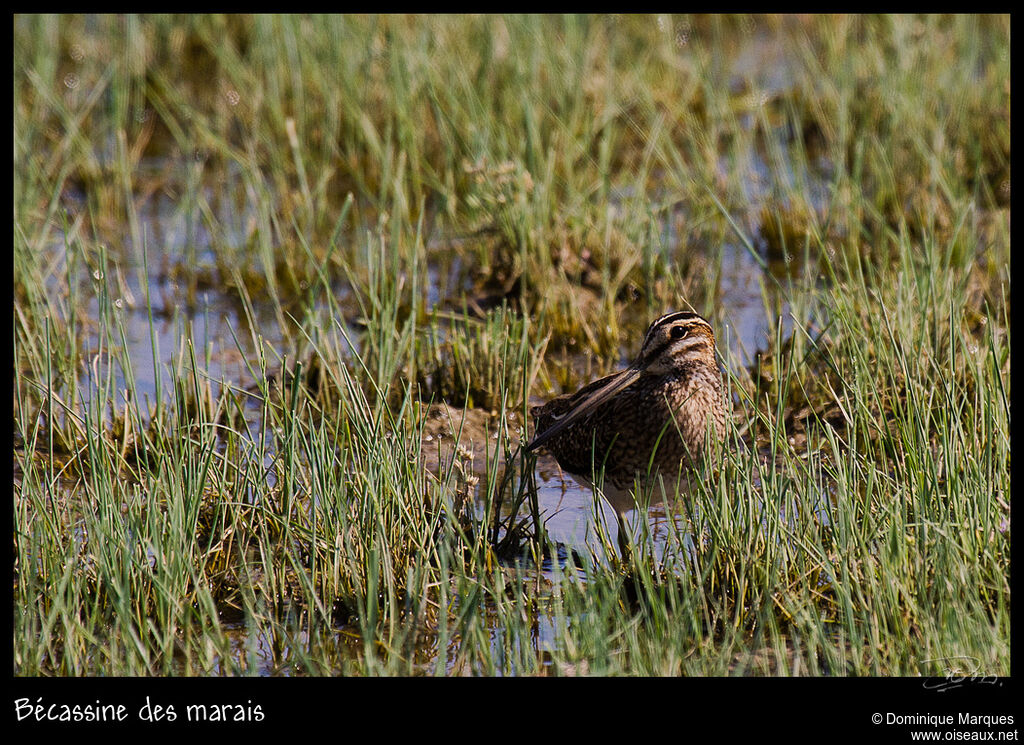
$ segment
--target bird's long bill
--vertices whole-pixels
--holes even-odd
[[[573,423],[585,416],[620,391],[630,386],[640,378],[642,371],[639,365],[634,364],[624,370],[601,388],[594,391],[584,398],[573,408],[564,414],[549,428],[536,435],[526,448],[529,451],[541,446]]]

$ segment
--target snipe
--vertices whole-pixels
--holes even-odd
[[[638,358],[626,369],[588,384],[575,393],[563,395],[530,410],[535,422],[535,435],[525,449],[530,452],[542,446],[549,450],[563,469],[579,483],[592,487],[595,473],[603,473],[603,493],[620,516],[635,505],[631,490],[636,483],[652,490],[654,499],[660,498],[660,480],[668,494],[680,489],[693,465],[703,457],[709,431],[711,442],[722,442],[725,430],[721,375],[715,359],[715,335],[709,323],[697,313],[673,312],[660,317],[648,327]]]

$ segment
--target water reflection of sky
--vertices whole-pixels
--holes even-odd
[[[753,364],[757,350],[767,348],[771,340],[774,324],[769,322],[764,300],[762,270],[744,246],[726,242],[721,248],[720,296],[721,300],[721,326],[718,330],[717,336],[720,353],[733,363],[748,366]],[[790,334],[792,325],[788,313],[788,304],[784,300],[781,304],[783,314],[781,319],[784,339]]]
[[[604,563],[610,558],[606,549],[617,552],[618,529],[615,511],[604,498],[596,498],[592,490],[577,483],[566,474],[563,480],[556,471],[546,480],[541,477],[538,484],[538,502],[545,521],[545,529],[551,541],[591,557],[597,562]],[[685,527],[677,521],[682,519],[677,511],[662,504],[657,504],[647,508],[628,512],[624,519],[633,543],[650,540],[655,559],[661,562],[673,536],[680,537],[686,544]]]

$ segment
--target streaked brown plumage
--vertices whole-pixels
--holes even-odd
[[[711,442],[722,442],[725,426],[721,375],[715,359],[715,337],[709,322],[693,312],[675,312],[664,315],[649,326],[637,359],[626,369],[586,385],[574,394],[565,394],[531,410],[536,429],[527,451],[543,446],[553,454],[562,469],[583,485],[592,486],[594,472],[604,472],[603,490],[606,497],[620,514],[635,506],[630,491],[639,478],[640,485],[653,486],[653,499],[660,499],[659,475],[668,493],[680,489],[690,467],[704,455],[707,430],[711,426]]]

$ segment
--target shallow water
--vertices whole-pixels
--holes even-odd
[[[101,282],[106,286],[117,322],[122,325],[131,374],[127,376],[119,361],[112,362],[115,390],[122,393],[127,378],[134,381],[136,400],[153,402],[159,389],[165,397],[175,376],[171,371],[189,361],[188,341],[192,342],[200,375],[211,383],[215,395],[220,384],[241,388],[252,385],[262,355],[271,369],[285,357],[295,360],[296,352],[281,325],[280,315],[269,300],[254,297],[251,318],[233,293],[213,283],[196,288],[192,302],[187,302],[188,291],[174,266],[218,276],[208,231],[193,228],[179,206],[169,199],[157,197],[158,205],[139,215],[147,252],[119,251],[119,259],[109,258],[106,275],[81,265],[78,292],[92,292],[86,311],[95,320],[100,314],[98,295]],[[769,342],[770,325],[765,312],[766,272],[744,245],[726,242],[718,248],[720,312],[719,351],[727,364],[748,365]],[[548,458],[548,467],[538,473],[539,503],[549,537],[557,544],[605,564],[609,550],[616,551],[618,527],[614,509],[564,473]],[[647,521],[655,557],[660,559],[668,542],[670,520],[676,519],[661,504],[641,514],[629,513],[630,530],[636,538],[642,531],[641,519]],[[447,267],[428,263],[428,303],[435,304],[451,293],[451,257],[442,257]],[[85,403],[108,372],[100,361],[83,375],[81,393]],[[259,405],[249,406],[250,431],[259,431]],[[100,328],[93,326],[85,331],[86,343],[98,347]],[[666,223],[666,239],[673,245],[686,245],[685,239],[672,234],[672,226]],[[264,453],[267,463],[274,456]]]

